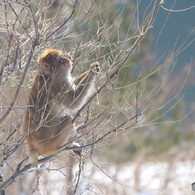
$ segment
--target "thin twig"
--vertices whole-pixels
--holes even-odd
[[[33,54],[35,49],[37,45],[37,40],[35,40],[32,45],[32,46],[28,59],[26,64],[22,75],[19,83],[13,98],[8,108],[5,113],[0,119],[0,124],[6,119],[12,110],[15,103],[17,99],[22,85],[26,76],[28,69],[30,65]]]
[[[70,15],[59,27],[48,36],[47,37],[45,40],[46,41],[54,34],[60,30],[72,17],[74,15],[75,11],[78,1],[79,0],[75,0],[75,2],[73,6],[73,9]]]
[[[20,177],[28,172],[30,172],[34,170],[34,169],[36,170],[37,169],[32,167],[36,165],[28,164],[25,167],[20,170],[16,169],[12,176],[11,176],[5,181],[0,185],[0,190],[2,190],[13,183],[18,177]],[[62,150],[61,151],[61,152],[67,150],[75,150],[94,146],[100,142],[106,137],[111,134],[116,132],[117,130],[121,128],[129,122],[129,121],[134,119],[140,115],[142,114],[138,114],[138,116],[135,116],[128,120],[123,123],[117,127],[115,129],[111,130],[96,140],[92,143],[77,147],[67,147]],[[38,161],[37,165],[44,163],[50,160],[56,156],[54,155],[50,155]],[[23,164],[21,163],[25,160],[21,160],[23,161],[18,164]],[[26,158],[25,159],[26,161]]]
[[[79,168],[77,179],[76,186],[75,184],[74,194],[76,194],[76,193],[80,179],[82,170],[83,170],[84,164],[84,160],[83,162],[82,157],[80,157]]]

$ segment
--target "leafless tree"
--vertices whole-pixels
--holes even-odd
[[[1,153],[0,162],[2,181],[0,187],[1,193],[18,194],[22,191],[25,194],[37,194],[41,193],[50,194],[55,193],[56,187],[54,183],[58,182],[58,176],[53,176],[51,172],[58,172],[67,180],[62,182],[62,188],[56,193],[79,194],[101,192],[101,186],[92,181],[87,181],[88,185],[84,185],[82,179],[86,177],[85,174],[90,177],[89,173],[83,173],[85,162],[90,161],[104,173],[100,166],[93,161],[92,156],[96,151],[103,149],[113,142],[130,133],[135,129],[143,126],[148,127],[159,123],[158,119],[166,114],[164,111],[153,120],[148,120],[148,117],[161,110],[178,97],[184,86],[189,74],[190,69],[186,73],[178,90],[170,96],[171,86],[164,91],[170,71],[174,65],[173,61],[188,45],[183,45],[162,62],[158,58],[150,68],[140,67],[135,68],[136,76],[131,79],[131,74],[122,70],[131,70],[131,59],[138,55],[144,46],[143,42],[158,15],[159,9],[163,9],[163,1],[151,1],[145,13],[143,20],[139,19],[139,1],[126,18],[124,18],[127,32],[120,31],[121,19],[120,15],[128,2],[124,1],[118,6],[119,1],[104,1],[94,0],[88,1],[70,0],[66,1],[60,0],[1,0],[0,5],[1,14],[0,29],[0,59],[1,63],[0,70],[0,132],[1,140],[0,147]],[[37,68],[37,57],[45,48],[56,48],[64,50],[66,54],[73,62],[73,74],[77,75],[87,69],[88,65],[94,61],[99,61],[101,69],[96,86],[96,91],[83,107],[74,115],[73,122],[81,124],[77,130],[80,134],[76,141],[80,143],[84,154],[81,158],[70,157],[66,154],[59,157],[53,156],[46,157],[39,160],[38,166],[32,168],[29,163],[27,154],[24,145],[24,136],[21,131],[21,126],[23,119],[26,98]],[[154,85],[150,85],[150,78],[156,74],[160,75]],[[70,152],[74,147],[64,146],[60,154],[66,151]],[[112,7],[115,8],[112,14],[112,18],[107,18],[107,14]],[[165,93],[166,98],[158,99],[159,93]],[[153,103],[157,98],[159,104],[157,108]],[[179,99],[171,105],[170,110],[178,103]],[[144,85],[149,85],[152,87],[144,91]],[[52,185],[47,187],[44,182]],[[52,176],[54,182],[50,184]],[[31,184],[26,184],[25,179]],[[40,178],[44,175],[44,181]],[[110,175],[105,172],[106,177]],[[77,164],[77,168],[73,165]]]

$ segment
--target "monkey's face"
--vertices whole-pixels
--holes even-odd
[[[62,76],[62,77],[66,76],[70,76],[69,75],[72,69],[72,64],[71,60],[70,60],[67,58],[60,56],[59,55],[56,59],[56,67],[54,62],[53,66],[54,65],[53,69],[56,71],[56,72],[58,76]]]
[[[40,57],[38,61],[40,65],[41,71],[44,75],[51,76],[52,76],[53,73],[59,77],[69,76],[70,73],[72,68],[72,64],[70,60],[62,56],[62,52],[58,50],[46,50]]]
[[[59,58],[59,62],[61,66],[66,68],[67,69],[71,69],[72,68],[72,64],[70,60],[64,57],[60,56],[59,55],[60,60]]]

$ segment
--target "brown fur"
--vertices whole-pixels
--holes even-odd
[[[63,51],[51,49],[43,52],[38,59],[39,67],[38,73],[35,77],[29,96],[25,113],[23,125],[23,132],[26,136],[25,143],[32,163],[36,164],[38,160],[37,155],[40,154],[46,156],[57,153],[60,147],[66,143],[71,134],[74,134],[75,130],[70,114],[70,112],[75,112],[81,108],[87,100],[87,99],[92,93],[92,89],[94,85],[95,76],[99,69],[97,63],[92,64],[89,71],[85,72],[76,79],[72,79],[71,72],[72,65],[69,59],[62,57]]]

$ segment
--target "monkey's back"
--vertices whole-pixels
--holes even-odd
[[[60,93],[66,88],[72,87],[67,85],[64,81],[64,83],[59,83],[56,79],[56,81],[49,78],[46,78],[40,75],[37,75],[34,80],[32,87],[30,91],[26,109],[25,111],[25,115],[22,129],[25,136],[26,137],[25,142],[27,146],[29,153],[37,153],[45,155],[49,155],[54,153],[54,152],[59,146],[52,144],[51,140],[56,140],[55,136],[60,134],[64,127],[62,126],[63,122],[62,120],[67,120],[61,117],[60,113],[58,112],[60,100],[64,94]],[[68,120],[69,125],[71,125],[69,118]],[[68,138],[63,137],[64,141]],[[57,140],[61,143],[62,141]],[[55,133],[54,131],[55,128]],[[68,133],[67,136],[68,137]]]

